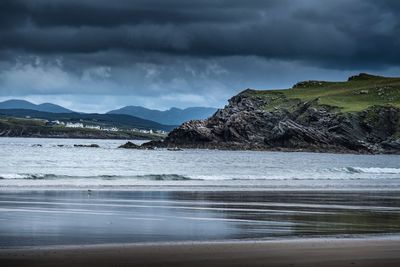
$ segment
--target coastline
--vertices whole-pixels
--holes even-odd
[[[178,242],[96,245],[38,247],[14,249],[0,249],[0,265],[5,266],[149,266],[347,266],[351,265],[368,266],[400,266],[400,236],[378,236],[376,237],[354,238],[319,238],[272,240],[266,241],[258,240],[208,242]]]
[[[370,156],[379,155],[400,155],[400,151],[393,151],[389,152],[385,151],[378,152],[368,151],[342,150],[326,148],[296,148],[274,147],[246,146],[246,144],[205,145],[190,145],[174,144],[169,146],[165,145],[161,145],[164,139],[159,136],[153,136],[149,135],[143,136],[117,136],[92,136],[84,135],[74,136],[52,135],[48,135],[6,136],[0,135],[0,138],[25,139],[51,139],[58,140],[56,139],[78,140],[80,139],[88,141],[97,140],[107,140],[124,141],[126,142],[130,140],[145,141],[144,143],[135,148],[123,148],[129,150],[152,150],[167,151],[168,148],[175,148],[183,150],[190,150],[201,151],[203,150],[239,152],[267,152],[300,153],[330,154],[337,155],[372,155]],[[121,147],[115,147],[116,149]]]
[[[0,138],[14,138],[35,139],[67,139],[76,140],[80,139],[87,140],[116,140],[120,141],[133,140],[143,141],[154,140],[159,140],[159,138],[158,137],[146,136],[117,136],[119,135],[113,136],[91,136],[85,135],[73,136],[51,135],[30,135],[28,136],[0,136]]]

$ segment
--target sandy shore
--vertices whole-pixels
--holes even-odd
[[[109,245],[89,246],[45,247],[30,249],[6,249],[0,250],[0,266],[96,266],[100,267],[105,266],[214,266],[387,266],[400,266],[400,239],[386,239],[375,238],[371,239],[306,239],[302,240],[234,242],[149,244],[141,245]]]

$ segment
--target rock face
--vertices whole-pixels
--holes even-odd
[[[119,147],[119,148],[132,149],[138,149],[142,148],[140,146],[133,143],[129,141],[128,142],[120,146]]]
[[[148,150],[152,150],[158,147],[158,145],[157,145],[159,141],[152,141],[145,143],[141,145],[137,145],[129,141],[128,142],[124,144],[119,146],[118,148],[129,149],[133,149]],[[179,149],[178,147],[177,149]]]
[[[319,104],[317,99],[309,101],[302,101],[298,99],[289,99],[282,95],[277,94],[274,98],[259,97],[255,90],[247,90],[230,99],[226,107],[217,111],[210,119],[188,121],[171,132],[164,141],[152,141],[142,146],[163,147],[229,149],[275,150],[290,151],[303,151],[353,153],[400,153],[399,125],[400,109],[389,106],[373,106],[359,112],[341,112],[338,108]],[[269,108],[271,100],[281,103],[279,108]]]
[[[87,144],[89,145],[85,144],[74,144],[74,147],[83,147],[94,148],[98,148],[101,147],[97,144]]]
[[[348,81],[363,80],[380,79],[385,77],[381,76],[373,75],[366,73],[359,73],[358,75],[350,76],[348,79]]]

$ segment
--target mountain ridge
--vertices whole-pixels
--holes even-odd
[[[0,102],[0,109],[24,109],[41,111],[45,112],[58,113],[73,113],[75,112],[69,109],[68,109],[56,104],[50,103],[35,104],[31,102],[25,100],[17,99],[11,99]]]
[[[172,125],[178,125],[186,121],[196,119],[204,119],[210,116],[218,110],[216,108],[206,107],[190,107],[183,109],[172,107],[169,109],[164,111],[153,109],[149,109],[139,106],[126,106],[121,108],[107,112],[106,114],[123,114],[130,115],[138,117],[145,119],[150,119],[159,123],[167,124]]]
[[[130,105],[132,106],[127,106],[106,112],[103,114],[117,114],[128,115],[139,118],[152,121],[166,125],[178,125],[186,121],[196,119],[204,119],[210,116],[218,110],[216,108],[206,107],[190,107],[183,109],[172,107],[165,111],[154,109],[150,109],[140,106]],[[52,113],[74,113],[89,114],[91,113],[80,112],[76,112],[58,105],[51,103],[34,104],[34,103],[24,100],[18,99],[11,99],[0,102],[0,109],[18,109],[33,110]]]

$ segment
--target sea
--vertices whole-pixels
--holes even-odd
[[[0,138],[0,248],[64,245],[118,244],[122,243],[189,242],[237,240],[258,240],[333,237],[392,236],[400,234],[400,155],[365,155],[293,152],[237,151],[194,149],[171,151],[165,149],[147,150],[123,149],[117,148],[127,140],[52,139],[39,138]],[[98,143],[99,148],[81,146]],[[139,144],[144,141],[129,140]]]

